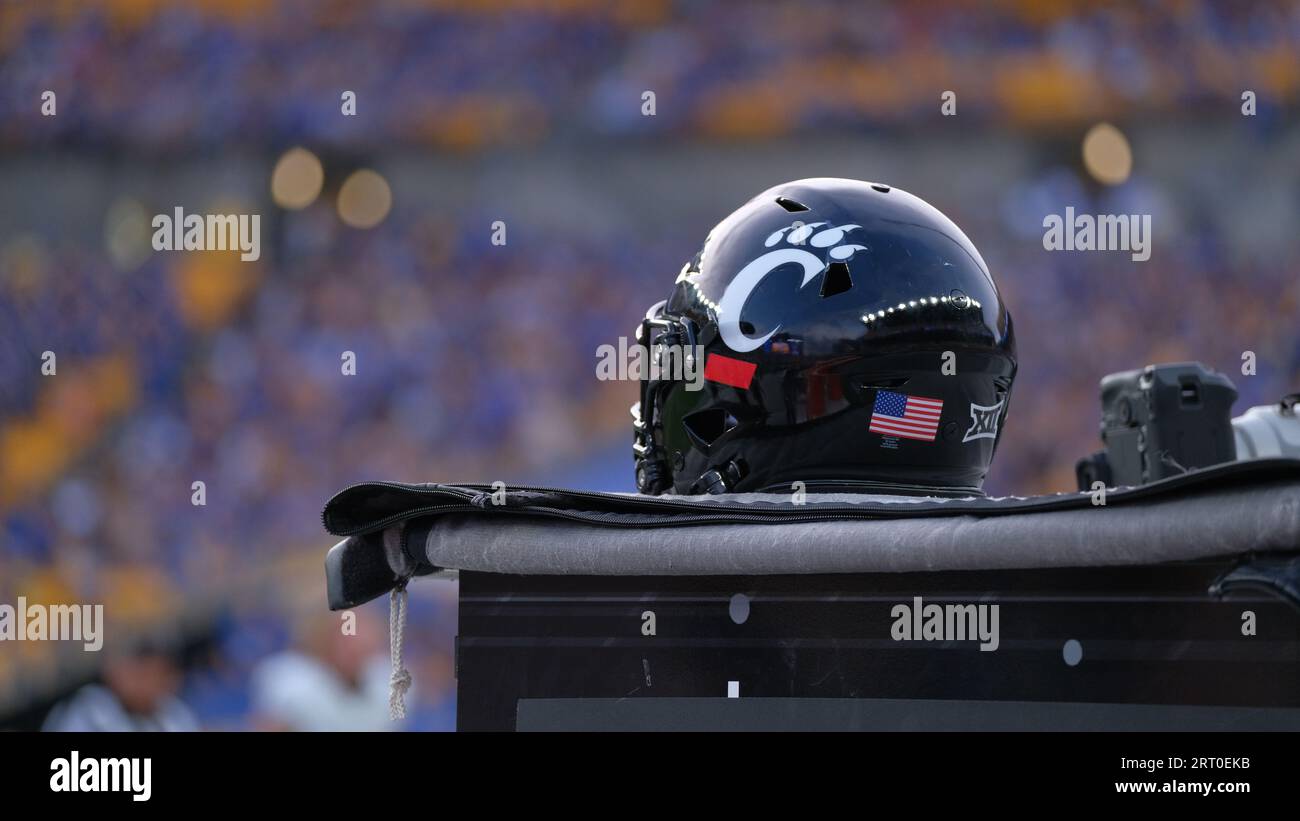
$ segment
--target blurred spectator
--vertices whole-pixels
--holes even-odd
[[[286,731],[380,731],[400,728],[389,719],[389,661],[382,651],[383,628],[362,611],[353,611],[356,618],[356,635],[345,635],[338,621],[331,617],[313,619],[304,633],[301,650],[289,650],[269,657],[254,671],[252,685],[256,729]]]
[[[110,651],[102,672],[102,684],[87,684],[72,697],[52,710],[43,728],[46,732],[130,732],[153,731],[174,732],[199,730],[199,725],[189,708],[176,698],[181,681],[181,672],[171,652],[161,647],[142,645],[125,652]]]

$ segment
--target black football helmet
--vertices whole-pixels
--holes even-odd
[[[713,228],[699,253],[682,268],[669,298],[653,306],[638,328],[637,341],[650,362],[664,361],[671,348],[685,356],[686,368],[646,368],[633,414],[637,487],[643,494],[790,491],[797,480],[808,490],[978,495],[1001,434],[1017,365],[1011,319],[985,263],[966,235],[938,210],[916,196],[890,186],[847,179],[819,178],[781,184],[755,197]]]

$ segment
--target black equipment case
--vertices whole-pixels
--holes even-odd
[[[460,618],[457,645],[458,727],[465,730],[637,729],[1098,729],[1131,730],[1300,729],[1300,461],[1256,460],[1197,470],[1141,487],[1037,497],[946,499],[832,495],[660,498],[476,485],[370,483],[345,489],[326,506],[325,527],[346,538],[329,552],[326,563],[331,608],[353,607],[418,574],[459,572]]]

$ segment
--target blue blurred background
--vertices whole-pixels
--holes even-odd
[[[718,220],[766,186],[805,176],[846,176],[891,183],[931,201],[964,228],[993,270],[1016,320],[1022,365],[989,491],[1027,493],[1072,489],[1074,460],[1097,447],[1097,380],[1109,371],[1196,358],[1233,376],[1243,409],[1300,388],[1300,126],[1300,7],[1293,3],[867,2],[473,1],[107,0],[96,4],[33,0],[0,7],[0,602],[103,602],[114,637],[143,637],[176,665],[161,684],[207,729],[317,728],[288,706],[316,674],[347,679],[356,692],[386,660],[385,604],[362,607],[362,641],[340,650],[337,615],[324,610],[320,508],[331,493],[356,480],[501,481],[631,491],[629,410],[635,386],[595,380],[596,347],[628,334]],[[113,678],[106,661],[52,642],[0,644],[0,727],[35,727],[85,683]],[[454,726],[455,585],[414,583],[408,655],[416,683],[409,729]],[[1047,253],[1041,219],[1069,205],[1081,213],[1151,213],[1156,239],[1150,262],[1134,263],[1126,253]],[[260,213],[262,258],[242,263],[233,252],[154,253],[149,220],[180,205],[189,213]],[[358,696],[358,714],[324,726],[372,726],[373,697]],[[1240,376],[1244,351],[1257,354],[1258,374]],[[41,374],[43,352],[57,353],[57,376]],[[356,375],[341,374],[341,352],[355,352]],[[943,92],[955,92],[956,116],[940,114]],[[42,116],[43,92],[55,92],[57,115]],[[193,482],[205,482],[206,505],[191,504]],[[355,93],[355,117],[341,114],[343,92]],[[1242,115],[1244,91],[1254,92],[1256,114]],[[655,115],[643,114],[643,92],[655,93]],[[505,223],[506,244],[492,243],[495,222]]]

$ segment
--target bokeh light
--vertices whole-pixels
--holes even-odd
[[[320,194],[324,179],[323,169],[320,160],[311,152],[299,146],[284,153],[277,163],[272,175],[271,188],[273,198],[277,205],[287,209],[296,210],[304,208],[312,203]]]
[[[360,169],[351,174],[344,182],[339,192],[337,205],[339,214],[344,223],[355,228],[371,228],[383,221],[391,207],[391,190],[383,176],[370,169]]]
[[[152,252],[150,216],[142,204],[136,200],[126,197],[115,200],[106,213],[104,223],[104,241],[108,257],[116,268],[122,271],[134,270],[144,263]]]
[[[1082,149],[1085,167],[1093,178],[1106,185],[1117,185],[1127,181],[1132,169],[1132,154],[1128,140],[1120,130],[1109,123],[1102,122],[1095,125],[1089,130],[1084,139]]]

